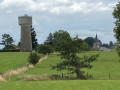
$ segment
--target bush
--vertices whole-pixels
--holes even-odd
[[[0,50],[0,52],[20,52],[20,50]]]
[[[30,63],[34,65],[38,63],[39,62],[40,56],[37,52],[33,52],[29,54],[31,55],[28,57],[29,64]]]
[[[15,47],[17,46],[13,45],[4,45],[6,46],[2,49],[5,50],[15,50]]]
[[[51,46],[46,44],[42,44],[38,46],[36,50],[38,51],[38,53],[46,55],[47,54],[49,54],[53,52],[53,50]]]

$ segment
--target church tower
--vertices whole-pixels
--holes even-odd
[[[95,41],[93,45],[93,49],[94,48],[100,49],[100,43],[98,39],[97,35],[96,33]]]

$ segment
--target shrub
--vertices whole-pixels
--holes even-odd
[[[0,52],[20,52],[20,50],[0,50]]]
[[[53,50],[51,46],[46,44],[42,44],[38,46],[37,49],[38,53],[46,55],[47,54],[49,54],[53,52]]]
[[[30,53],[30,54],[28,58],[29,63],[33,64],[34,65],[38,63],[40,58],[40,56],[37,52],[34,52]]]

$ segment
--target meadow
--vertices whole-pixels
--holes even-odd
[[[27,61],[29,53],[27,52],[21,52],[23,53],[19,52],[0,52],[0,73],[5,72],[12,69],[17,69],[15,68],[21,67],[27,64],[29,62]]]
[[[55,75],[61,75],[63,72],[64,76],[77,76],[75,74],[73,75],[68,75],[67,72],[68,71],[62,71],[60,72],[55,70],[51,70],[50,64],[51,65],[57,65],[55,64],[61,61],[60,57],[56,54],[53,54],[49,55],[47,59],[43,61],[39,64],[37,64],[35,68],[32,68],[23,73],[22,73],[19,75],[11,77],[11,79],[6,82],[0,82],[0,90],[21,90],[19,89],[26,90],[41,90],[39,89],[44,90],[81,90],[120,90],[120,59],[117,54],[116,52],[86,52],[78,54],[80,57],[84,55],[90,55],[99,54],[98,60],[92,63],[93,67],[92,69],[83,69],[86,73],[84,74],[90,74],[93,76],[93,80],[54,80],[36,81],[23,81],[18,79],[20,76],[25,75],[23,76],[30,75],[44,76]],[[0,53],[0,71],[2,72],[17,68],[18,67],[20,67],[26,65],[29,53],[22,53],[16,52],[18,53]],[[109,78],[109,72],[110,74],[110,81]]]
[[[94,66],[93,67],[92,69],[83,69],[83,71],[87,72],[84,74],[88,74],[87,73],[91,75],[92,75],[94,80],[108,80],[109,78],[109,74],[110,72],[110,76],[112,80],[120,80],[120,65],[119,58],[116,52],[87,52],[78,54],[80,56],[86,55],[90,56],[89,55],[99,54],[99,56],[97,60],[97,61],[90,63]],[[59,74],[57,75],[62,75],[62,73],[65,75],[67,75],[67,71],[62,71],[60,72],[55,70],[51,70],[50,64],[51,65],[56,65],[57,62],[60,62],[61,58],[60,60],[60,57],[55,54],[53,54],[49,56],[47,60],[44,61],[40,64],[36,66],[36,68],[31,69],[24,73],[26,75],[37,75],[35,74],[43,76],[52,75]],[[70,76],[74,76],[76,75],[72,75]]]

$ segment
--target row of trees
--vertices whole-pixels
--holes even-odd
[[[40,49],[39,52],[41,53],[45,53],[43,54],[49,53],[55,51],[57,51],[57,48],[61,42],[62,41],[66,38],[69,38],[67,39],[71,38],[69,33],[65,31],[61,30],[57,31],[56,32],[52,34],[53,33],[49,33],[48,37],[47,38],[44,42],[44,44],[40,45],[39,46],[36,38],[36,33],[33,27],[31,26],[32,45],[33,50],[38,50],[38,48]],[[0,43],[6,46],[2,49],[15,49],[16,47],[20,47],[20,41],[17,46],[13,44],[15,42],[12,37],[8,34],[4,34],[3,36],[2,34],[2,43]],[[83,40],[84,41],[82,45],[83,46],[83,50],[86,51],[88,51],[92,49],[93,48],[93,44],[95,41],[96,40],[92,37],[88,37]],[[102,46],[108,48],[112,48],[115,44],[114,45],[112,41],[111,40],[109,44],[102,44],[102,43],[99,39],[99,41],[101,45]],[[46,51],[44,51],[44,48],[46,48]],[[40,47],[37,47],[38,46]]]
[[[88,44],[90,48],[92,48],[95,41],[95,38],[91,37],[88,37],[83,40]],[[114,44],[111,40],[109,43],[104,43],[102,44],[101,40],[98,40],[101,46],[102,47],[111,48],[117,44],[115,42]]]

